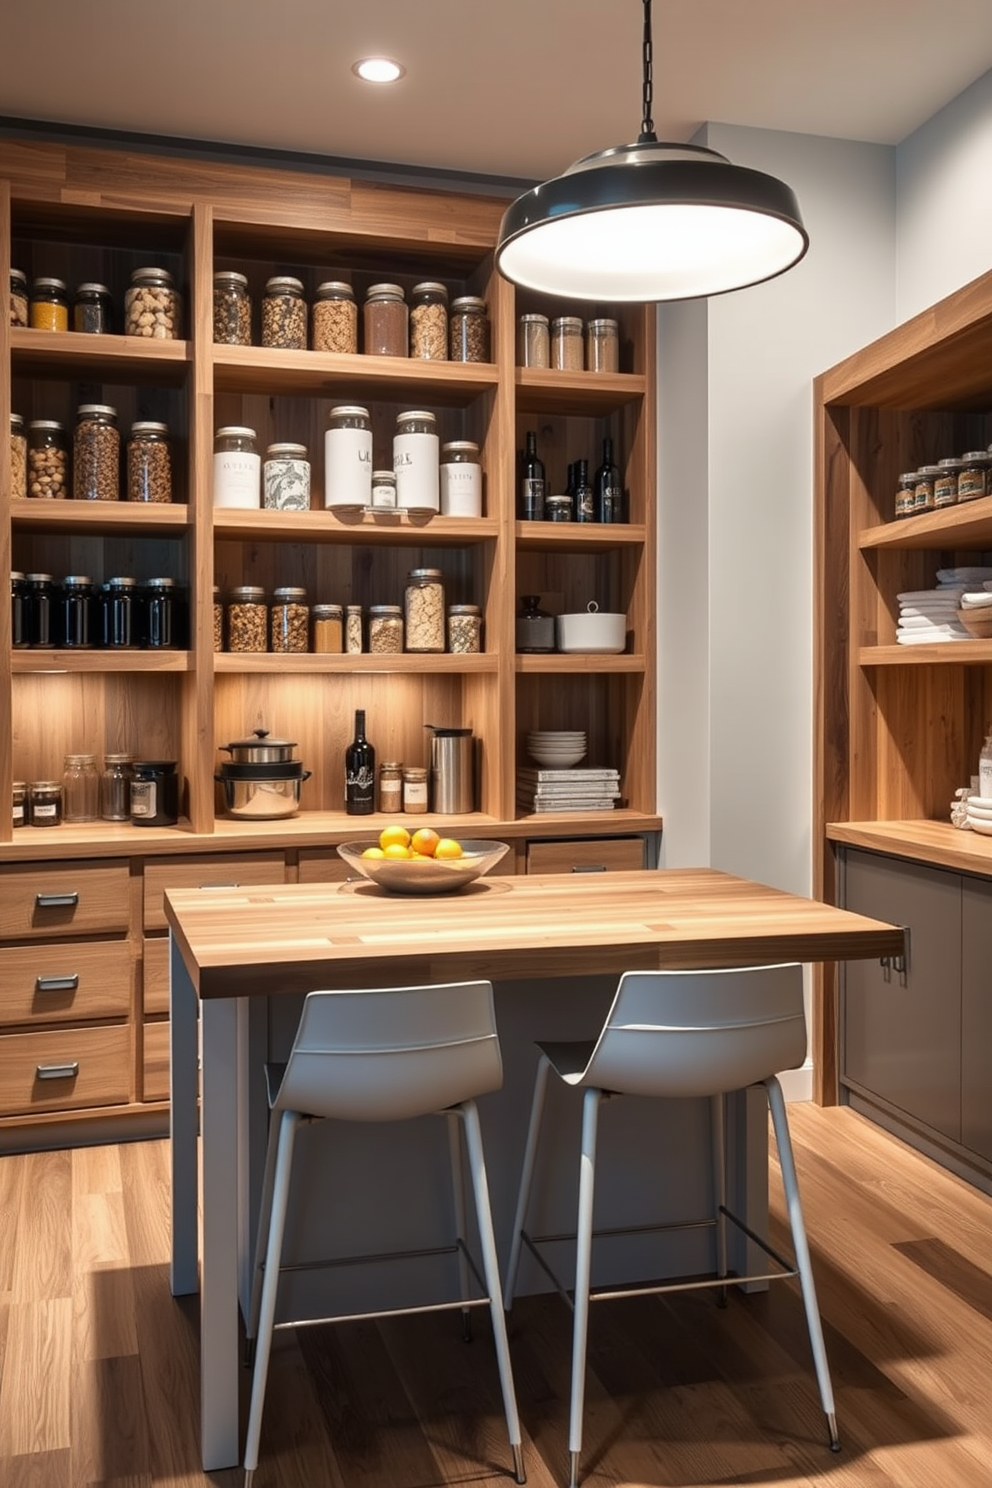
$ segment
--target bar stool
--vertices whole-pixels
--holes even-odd
[[[502,1065],[495,1023],[491,982],[477,982],[363,991],[317,991],[308,993],[287,1065],[266,1067],[270,1109],[279,1115],[269,1133],[247,1333],[254,1369],[244,1460],[245,1488],[249,1488],[258,1463],[260,1430],[273,1330],[308,1323],[342,1321],[354,1314],[276,1324],[275,1311],[295,1138],[300,1122],[316,1119],[356,1122],[394,1122],[439,1113],[448,1119],[456,1239],[449,1250],[458,1255],[461,1286],[458,1300],[417,1308],[399,1307],[359,1316],[392,1316],[423,1310],[462,1309],[488,1305],[491,1317],[505,1414],[517,1483],[525,1483],[520,1428],[511,1368],[476,1097],[501,1088]],[[471,1175],[484,1277],[467,1248],[461,1136],[463,1130]],[[469,1269],[486,1295],[470,1298]],[[393,1259],[436,1254],[436,1250],[396,1253]],[[359,1258],[348,1257],[329,1264],[348,1264]]]
[[[526,1245],[574,1310],[569,1430],[570,1488],[576,1488],[581,1453],[589,1302],[635,1293],[640,1295],[717,1287],[723,1302],[727,1286],[799,1276],[817,1381],[832,1450],[839,1450],[833,1394],[810,1261],[784,1100],[775,1072],[803,1064],[807,1045],[800,965],[791,964],[727,970],[624,973],[603,1027],[595,1041],[537,1044],[541,1048],[517,1203],[505,1291],[506,1308],[511,1308],[522,1246]],[[713,1216],[703,1221],[715,1230],[716,1273],[698,1281],[590,1290],[598,1115],[601,1101],[615,1095],[710,1098],[715,1199]],[[528,1235],[525,1227],[549,1073],[553,1072],[567,1085],[584,1091],[574,1293],[571,1299],[538,1247],[560,1237]],[[726,1201],[725,1095],[759,1083],[766,1092],[779,1154],[796,1262],[778,1255],[729,1211]],[[728,1274],[726,1225],[729,1219],[782,1268],[769,1274]],[[656,1226],[657,1230],[698,1227],[698,1221]]]

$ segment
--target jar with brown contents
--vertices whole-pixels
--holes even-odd
[[[264,589],[254,586],[241,586],[231,590],[227,610],[228,650],[233,653],[263,653],[267,651],[267,626],[268,616]]]
[[[27,460],[28,472],[28,496],[45,499],[63,499],[68,497],[68,442],[65,429],[59,422],[50,420],[36,420],[29,423]]]
[[[477,296],[461,296],[452,301],[450,321],[450,360],[471,363],[484,363],[490,361],[490,325],[485,301]]]
[[[369,613],[369,651],[373,654],[400,654],[403,650],[403,619],[401,607],[397,605],[371,605]]]
[[[388,283],[371,285],[367,293],[363,312],[364,354],[404,357],[408,355],[408,310],[402,289],[399,285]]]
[[[357,353],[358,345],[357,320],[357,307],[353,290],[349,283],[338,281],[326,281],[318,286],[312,312],[313,347],[314,351],[348,354]]]
[[[518,331],[517,362],[519,366],[527,368],[550,368],[550,342],[549,317],[538,312],[519,316]]]
[[[125,295],[125,335],[152,339],[178,339],[181,335],[181,302],[174,286],[172,275],[165,269],[154,267],[144,267],[133,270],[130,286]]]
[[[589,321],[586,327],[586,368],[591,371],[607,373],[616,373],[619,369],[619,326],[615,319],[597,318]]]
[[[73,482],[73,495],[76,500],[119,500],[120,440],[116,410],[108,405],[84,404],[78,408],[74,439]]]
[[[168,425],[158,422],[143,421],[132,424],[127,447],[127,500],[134,502],[167,504],[172,501],[171,457],[168,441]]]
[[[213,278],[213,340],[215,344],[241,345],[246,346],[251,344],[251,302],[247,277],[238,271],[216,271]]]
[[[212,594],[212,627],[213,639],[212,648],[215,653],[221,653],[224,648],[224,608],[221,599],[219,586],[214,584]]]
[[[10,322],[11,326],[28,327],[28,292],[26,275],[20,269],[12,268],[10,272]]]
[[[425,281],[416,285],[412,292],[409,320],[410,338],[409,355],[413,358],[425,360],[446,360],[448,356],[448,333],[447,290],[444,284],[436,281]]]
[[[343,649],[343,617],[342,606],[338,604],[318,604],[312,608],[313,651],[318,654],[340,654]]]
[[[15,499],[24,499],[27,495],[27,442],[22,415],[11,413],[10,422],[11,495]]]
[[[551,330],[551,357],[552,367],[558,370],[579,371],[584,370],[583,323],[580,317],[564,316],[553,320]]]
[[[306,653],[309,648],[310,613],[305,589],[297,587],[281,587],[274,590],[271,612],[271,651],[277,653]]]
[[[475,654],[481,651],[482,620],[479,606],[472,604],[452,604],[448,611],[448,651],[454,654]]]
[[[445,648],[445,615],[443,577],[440,570],[423,568],[410,571],[405,592],[406,647],[408,652],[443,652]]]
[[[268,279],[262,304],[262,347],[296,350],[306,350],[308,311],[301,280],[288,276],[275,276]]]

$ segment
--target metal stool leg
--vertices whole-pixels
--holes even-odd
[[[463,1119],[478,1222],[479,1236],[486,1282],[505,1413],[514,1466],[516,1481],[522,1485],[526,1480],[522,1452],[522,1438],[513,1380],[499,1275],[498,1261],[493,1231],[488,1185],[477,1109],[474,1101],[468,1100],[459,1107]]]
[[[727,1200],[726,1108],[723,1093],[711,1097],[712,1161],[713,1165],[716,1257],[716,1275],[722,1279],[728,1275],[727,1248],[727,1227],[725,1211]],[[722,1285],[717,1292],[718,1305],[724,1308],[727,1304],[728,1288]]]
[[[266,1248],[264,1279],[262,1283],[255,1363],[244,1457],[245,1488],[250,1488],[254,1472],[258,1465],[260,1431],[270,1355],[281,1257],[296,1131],[301,1119],[297,1112],[284,1111],[280,1118],[278,1130],[278,1145],[272,1194],[271,1215]]]
[[[271,1125],[268,1138],[262,1190],[254,1256],[252,1283],[248,1316],[246,1322],[245,1366],[250,1368],[254,1361],[254,1346],[257,1335],[263,1276],[265,1251],[270,1224],[278,1145],[279,1125],[278,1121]]]
[[[800,1198],[784,1098],[777,1077],[771,1076],[764,1081],[776,1139],[794,1249],[822,1406],[827,1419],[830,1444],[832,1451],[840,1451],[833,1393]]]
[[[507,1312],[512,1308],[521,1251],[521,1234],[525,1227],[549,1073],[552,1067],[546,1055],[541,1054],[537,1068],[530,1117],[513,1224],[511,1246],[504,1291],[504,1302]]]
[[[445,1113],[447,1129],[451,1171],[456,1237],[459,1244],[458,1258],[461,1295],[466,1301],[470,1296],[470,1275],[465,1249],[467,1239],[465,1193],[462,1159],[461,1122],[458,1112],[450,1111]],[[463,1337],[466,1342],[472,1341],[471,1310],[466,1306],[461,1312]]]
[[[595,1172],[598,1115],[601,1092],[595,1088],[587,1088],[584,1095],[583,1109],[576,1250],[571,1387],[569,1426],[570,1488],[577,1488],[582,1439],[588,1323]]]

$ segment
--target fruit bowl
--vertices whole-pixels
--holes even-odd
[[[383,889],[396,894],[435,894],[455,892],[489,872],[509,850],[509,844],[497,841],[461,839],[463,852],[460,858],[376,859],[361,856],[367,848],[379,846],[375,840],[338,844],[337,851],[348,866]]]

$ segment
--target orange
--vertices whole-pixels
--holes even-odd
[[[386,856],[384,852],[380,847],[372,846],[363,850],[361,855],[363,858],[378,859],[382,859]]]
[[[396,859],[401,860],[408,860],[412,855],[408,846],[399,842],[393,842],[382,850],[384,858],[392,860]]]
[[[415,831],[410,841],[410,845],[413,851],[429,857],[435,856],[437,846],[440,840],[438,835],[432,828],[420,828]]]
[[[463,850],[461,844],[455,839],[442,838],[438,841],[434,854],[435,858],[444,859],[456,859],[463,856]]]
[[[386,827],[381,831],[379,838],[379,847],[384,850],[396,844],[405,848],[410,846],[410,834],[405,826],[394,824]]]

